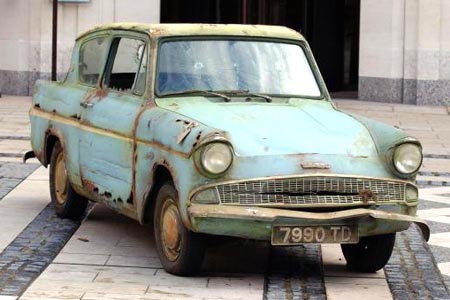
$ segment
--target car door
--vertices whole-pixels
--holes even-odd
[[[87,97],[82,104],[84,108],[81,116],[82,132],[80,138],[80,171],[84,189],[88,191],[98,200],[106,203],[110,206],[131,217],[135,217],[134,201],[132,192],[133,180],[133,138],[135,121],[144,103],[145,86],[148,60],[148,40],[145,35],[127,32],[113,34],[108,61],[106,65],[101,86],[91,97]]]
[[[64,101],[51,101],[60,104],[69,108],[63,111],[62,107],[54,107],[49,110],[56,111],[65,116],[70,118],[72,126],[64,128],[64,141],[66,157],[66,166],[69,170],[68,174],[71,184],[79,188],[83,186],[80,177],[79,149],[80,135],[80,119],[84,109],[79,104],[84,102],[87,95],[94,93],[98,86],[106,61],[110,44],[110,39],[106,32],[94,33],[82,40],[77,42],[74,51],[72,61],[73,64],[63,85],[60,86],[54,90],[54,97]]]

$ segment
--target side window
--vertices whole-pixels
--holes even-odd
[[[102,66],[105,59],[108,45],[107,38],[103,37],[99,37],[88,41],[84,43],[81,47],[80,51],[78,71],[79,75],[79,79],[82,83],[94,86],[97,84],[101,71]]]
[[[131,93],[137,95],[141,95],[145,92],[145,87],[147,68],[147,47],[145,42],[140,40],[129,38],[119,38],[113,41],[112,56],[110,70],[105,77],[104,83],[104,87],[127,93]]]

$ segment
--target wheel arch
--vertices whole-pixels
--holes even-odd
[[[59,141],[62,147],[63,151],[65,151],[64,139],[62,137],[61,133],[58,131],[54,129],[48,128],[50,129],[46,130],[45,139],[44,150],[43,165],[47,167],[49,165],[51,157],[52,152],[55,144]]]
[[[159,163],[154,166],[152,174],[153,174],[152,181],[152,185],[148,194],[145,198],[145,202],[143,206],[143,212],[141,216],[141,220],[140,220],[142,224],[146,224],[150,223],[153,219],[153,213],[155,206],[155,200],[159,190],[165,182],[174,181],[174,177],[170,169],[167,165],[162,163]]]

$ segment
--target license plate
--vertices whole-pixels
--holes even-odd
[[[271,241],[272,245],[284,245],[310,243],[356,243],[359,241],[358,228],[356,225],[322,225],[318,226],[274,226],[272,229],[272,234]]]

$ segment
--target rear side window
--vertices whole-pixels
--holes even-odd
[[[80,53],[78,70],[80,82],[89,85],[93,86],[97,85],[98,80],[102,70],[101,69],[106,56],[108,44],[107,42],[107,38],[103,37],[99,37],[86,42],[81,46]]]
[[[118,38],[113,41],[112,50],[112,55],[111,59],[112,65],[109,66],[110,71],[106,73],[104,80],[104,87],[106,87],[118,91],[138,95],[142,95],[145,90],[145,86],[147,66],[147,54],[146,43],[141,40],[130,38]]]

